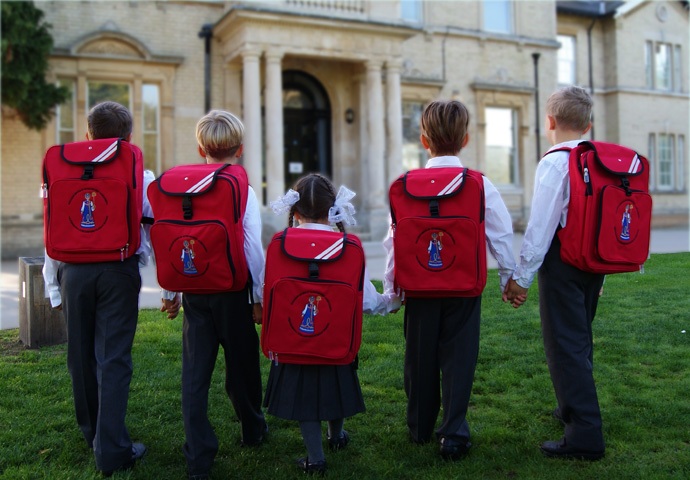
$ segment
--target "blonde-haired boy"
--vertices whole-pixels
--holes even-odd
[[[558,404],[553,414],[565,427],[564,435],[561,440],[544,442],[540,447],[543,454],[550,457],[595,460],[602,458],[605,450],[601,417],[593,375],[593,352],[592,327],[604,275],[585,272],[562,262],[560,255],[560,242],[556,231],[566,225],[570,197],[568,149],[575,148],[591,127],[592,99],[585,89],[569,85],[554,92],[547,100],[545,120],[546,135],[552,146],[537,167],[530,219],[526,229],[518,266],[505,290],[504,301],[509,301],[517,308],[526,300],[527,292],[534,278],[538,274],[540,312],[545,353]]]
[[[254,190],[249,185],[246,206],[242,219],[244,234],[244,252],[252,281],[244,290],[209,294],[183,294],[184,318],[183,335],[182,404],[186,441],[183,449],[186,458],[189,479],[207,479],[218,450],[218,441],[207,416],[209,388],[219,348],[223,346],[225,361],[225,388],[241,424],[242,446],[256,446],[262,443],[268,430],[261,407],[262,391],[259,358],[259,341],[254,322],[260,323],[264,261],[264,255],[261,240],[261,221],[258,201]],[[196,132],[199,153],[207,163],[236,163],[243,151],[244,126],[236,116],[226,111],[212,110],[198,121]]]

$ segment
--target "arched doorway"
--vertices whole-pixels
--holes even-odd
[[[325,90],[319,81],[304,72],[287,70],[283,74],[283,101],[285,181],[287,189],[293,185],[298,178],[308,173],[317,172],[331,177],[332,169],[331,146],[331,114],[330,103]]]

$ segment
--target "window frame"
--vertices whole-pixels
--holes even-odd
[[[487,32],[511,35],[515,33],[515,25],[514,2],[507,0],[482,0],[482,29]],[[494,25],[489,23],[489,20],[497,18],[495,14],[501,6],[504,10],[501,12],[505,14],[505,25],[499,28],[494,27]],[[493,8],[487,8],[487,5],[491,5]]]
[[[61,104],[56,105],[55,122],[55,144],[61,144],[75,142],[77,133],[76,122],[77,115],[76,110],[76,79],[65,77],[59,77],[55,83],[59,86],[68,86],[65,84],[69,83],[70,93],[70,98]],[[72,120],[72,124],[71,128],[63,128],[62,123],[62,110],[66,107],[68,102],[71,109]],[[71,132],[71,140],[68,142],[63,139],[62,134]]]
[[[557,53],[557,81],[559,85],[576,85],[577,59],[577,39],[575,35],[557,34],[557,40],[562,44]],[[561,53],[563,50],[564,44],[561,40],[568,39],[571,47],[571,57],[567,59],[562,57]],[[561,66],[564,62],[568,62],[570,73],[568,81],[563,82],[561,76]]]
[[[510,111],[510,141],[507,170],[509,180],[507,183],[502,181],[498,175],[492,175],[487,173],[497,187],[506,188],[518,188],[522,187],[521,178],[519,151],[519,113],[517,108],[509,106],[493,105],[486,105],[484,108],[484,116],[487,125],[484,138],[484,147],[485,168],[487,172],[491,171],[490,164],[489,145],[489,125],[494,123],[488,120],[490,110]]]
[[[400,5],[400,17],[402,21],[413,23],[423,23],[424,16],[423,13],[423,0],[400,0],[399,7]],[[407,14],[411,13],[411,15],[405,15]]]
[[[141,110],[142,126],[141,130],[142,140],[142,151],[144,154],[144,161],[148,168],[153,170],[155,174],[160,174],[162,169],[161,154],[161,128],[160,124],[161,118],[161,87],[156,83],[148,82],[141,85]],[[147,129],[146,120],[146,105],[144,91],[145,87],[155,86],[157,95],[156,112],[156,130],[151,130]],[[156,147],[155,158],[153,162],[147,161],[150,157],[150,152],[145,152],[146,140],[147,135],[155,135],[156,141],[155,140]]]

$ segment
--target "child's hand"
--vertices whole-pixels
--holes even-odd
[[[253,320],[255,324],[260,325],[262,324],[262,307],[261,303],[255,303],[257,304],[253,304],[252,312]]]
[[[175,319],[178,315],[180,308],[180,295],[176,294],[174,299],[170,300],[166,299],[161,299],[162,305],[160,309],[161,312],[165,312],[168,314],[167,317],[169,319]]]
[[[526,302],[528,289],[522,287],[516,283],[514,279],[510,278],[505,288],[503,293],[502,298],[504,302],[510,302],[513,307],[517,308]]]

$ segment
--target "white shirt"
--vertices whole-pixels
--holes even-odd
[[[62,262],[51,258],[46,252],[43,270],[43,274],[45,285],[45,293],[46,297],[50,298],[51,306],[56,307],[62,304],[59,285],[57,281],[57,272],[59,267]],[[150,240],[150,231],[151,225],[142,225],[140,234],[141,238],[140,245],[135,254],[139,255],[139,267],[147,265],[152,252]],[[153,172],[149,170],[144,170],[142,213],[144,217],[153,217],[153,213],[146,192],[150,183],[155,180],[155,176]],[[171,300],[175,297],[175,292],[169,292],[166,290],[162,290],[161,297]]]
[[[257,197],[252,187],[249,186],[247,202],[245,212],[243,219],[244,237],[244,250],[248,268],[253,282],[252,291],[254,299],[254,303],[262,303],[263,297],[264,270],[265,260],[261,237],[262,226],[259,206]]]
[[[370,314],[376,314],[383,315],[389,312],[399,309],[401,305],[400,299],[395,295],[391,293],[387,294],[379,294],[372,282],[367,269],[365,268],[363,299],[363,313]],[[316,223],[302,223],[297,228],[328,231],[333,231],[332,227],[328,225]]]
[[[549,153],[556,149],[566,147],[575,148],[582,140],[574,140],[554,145],[539,163],[536,171],[534,189],[530,217],[525,233],[520,255],[520,262],[513,275],[513,279],[523,288],[529,288],[547,253],[559,224],[565,228],[570,197],[568,167],[569,152],[565,151]]]
[[[515,268],[515,260],[512,248],[512,240],[513,234],[512,219],[499,192],[489,179],[484,176],[485,204],[485,222],[486,242],[490,252],[498,262],[499,268],[499,284],[502,292]],[[387,252],[386,267],[384,277],[384,294],[394,292],[394,264],[393,225],[384,240],[384,247]],[[454,167],[463,167],[460,159],[455,156],[442,156],[429,159],[425,168]]]

